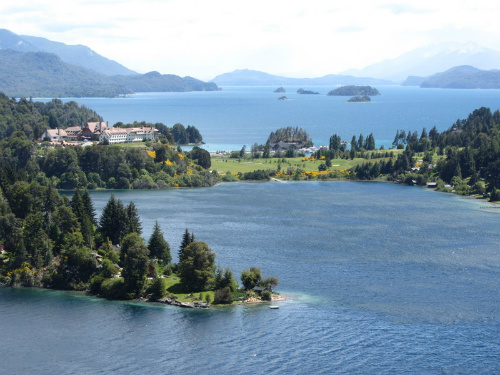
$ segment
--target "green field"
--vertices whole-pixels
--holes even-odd
[[[212,165],[212,169],[217,171],[221,176],[229,172],[232,174],[251,172],[257,170],[277,170],[279,162],[282,171],[286,172],[288,168],[301,169],[305,171],[317,171],[320,164],[325,162],[324,160],[304,161],[302,157],[290,158],[280,159],[282,158],[256,159],[240,159],[221,157],[212,157],[211,161]],[[332,165],[328,170],[347,170],[358,165],[373,160],[373,161],[386,160],[384,159],[372,159],[356,158],[352,160],[338,159],[331,160]],[[396,154],[402,150],[392,150]]]

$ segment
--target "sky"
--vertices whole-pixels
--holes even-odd
[[[324,0],[255,0],[249,1],[225,0],[2,0],[0,4],[0,27],[21,35],[37,36],[69,44],[84,44],[100,54],[140,73],[156,70],[163,74],[174,74],[208,80],[220,74],[246,68],[292,77],[314,77],[340,73],[351,68],[361,68],[383,60],[396,57],[406,52],[435,43],[452,42],[474,42],[485,47],[500,50],[500,1],[496,0],[354,0],[350,1]]]

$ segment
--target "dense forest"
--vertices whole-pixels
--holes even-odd
[[[119,123],[115,126],[154,126],[161,132],[160,142],[152,144],[148,151],[137,148],[125,148],[118,145],[107,145],[54,147],[47,142],[39,143],[35,142],[47,128],[64,128],[83,124],[89,121],[102,121],[101,117],[91,110],[74,102],[63,103],[57,99],[44,103],[25,99],[15,100],[0,94],[0,185],[4,189],[18,181],[36,182],[43,186],[51,185],[60,189],[88,188],[129,189],[152,189],[174,187],[192,187],[213,186],[217,181],[217,175],[206,170],[211,165],[209,152],[195,146],[191,152],[184,153],[180,148],[173,147],[175,143],[202,143],[202,136],[194,126],[185,127],[181,124],[176,124],[171,128],[160,123],[148,124],[144,122],[129,124]]]
[[[278,279],[271,277],[263,279],[260,269],[253,267],[242,272],[241,279],[243,286],[239,288],[231,270],[215,266],[215,254],[204,241],[196,241],[193,234],[186,229],[178,254],[179,263],[174,263],[170,247],[157,221],[147,242],[141,237],[142,229],[138,211],[133,202],[126,205],[112,195],[97,220],[88,190],[76,190],[71,199],[61,195],[50,185],[45,187],[34,182],[28,185],[16,184],[16,189],[0,190],[0,285],[31,286],[85,291],[111,299],[123,299],[146,298],[155,301],[165,297],[175,301],[177,293],[207,292],[203,302],[201,297],[197,298],[198,306],[205,307],[212,301],[216,304],[230,304],[238,296],[248,298],[255,296],[264,300],[271,300],[271,291],[278,283]],[[252,290],[257,285],[263,287],[257,291]]]
[[[428,182],[436,182],[438,188],[443,190],[450,189],[460,194],[490,194],[491,200],[500,201],[500,110],[492,113],[490,109],[483,107],[472,112],[467,119],[458,120],[446,131],[439,133],[434,126],[428,133],[424,127],[421,133],[401,130],[396,133],[393,146],[404,150],[396,159],[392,158],[386,161],[368,162],[354,171],[357,178],[370,179],[377,178],[381,174],[386,175],[386,179],[413,184],[424,185]]]
[[[50,143],[35,141],[46,128],[80,125],[83,121],[102,121],[96,113],[73,102],[64,104],[57,99],[47,103],[37,103],[24,99],[17,101],[0,94],[0,123],[1,127],[0,148],[0,285],[19,285],[88,291],[109,298],[148,298],[154,300],[168,296],[174,300],[177,292],[206,292],[204,306],[212,301],[217,304],[232,303],[234,298],[256,296],[265,299],[271,299],[271,288],[279,283],[276,278],[263,279],[259,269],[253,267],[241,273],[243,286],[240,290],[231,270],[215,267],[215,255],[204,241],[195,241],[194,235],[186,230],[178,256],[180,262],[174,263],[170,248],[157,222],[147,243],[141,236],[142,228],[138,211],[133,202],[126,205],[112,195],[99,218],[97,218],[88,189],[102,188],[121,189],[146,189],[212,186],[218,181],[217,172],[208,172],[211,162],[208,151],[195,146],[190,152],[184,152],[173,143],[181,138],[185,143],[200,143],[202,136],[195,127],[176,124],[171,129],[162,124],[154,124],[161,132],[161,142],[153,143],[147,148],[129,148],[117,145],[67,146],[54,147]],[[75,189],[72,198],[61,196],[56,189]],[[120,123],[116,126],[136,126],[143,123],[126,124]],[[252,290],[257,285],[261,286],[258,293]]]

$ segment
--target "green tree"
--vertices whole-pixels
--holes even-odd
[[[124,235],[135,232],[136,233],[141,234],[142,232],[142,226],[140,222],[140,218],[136,207],[134,203],[135,202],[130,202],[128,206],[126,208],[126,221]]]
[[[124,280],[125,290],[128,294],[128,298],[133,298],[141,293],[144,287],[147,273],[148,257],[149,252],[143,240],[138,233],[130,233],[125,236],[122,243],[120,258],[123,269],[122,274]]]
[[[153,232],[149,240],[148,247],[150,253],[150,257],[158,259],[162,263],[166,265],[170,263],[172,259],[171,257],[170,248],[168,242],[165,240],[158,221],[156,221],[154,227]]]
[[[215,253],[213,253],[208,245],[202,241],[193,241],[184,250],[184,258],[179,265],[179,274],[182,282],[190,291],[202,291],[206,289],[214,275],[215,267]]]
[[[178,253],[179,263],[181,263],[184,259],[185,258],[184,251],[189,244],[193,242],[195,237],[193,233],[190,234],[187,228],[186,228],[184,233],[183,236],[181,244]]]
[[[262,278],[262,274],[260,269],[256,267],[251,267],[251,268],[247,270],[248,269],[243,270],[241,274],[241,280],[244,288],[247,290],[253,289],[260,281]]]
[[[185,128],[182,124],[178,123],[177,123],[173,125],[172,129],[172,133],[174,140],[177,144],[184,144],[184,145],[189,143],[189,137]]]
[[[217,304],[231,304],[233,301],[233,294],[230,288],[228,287],[223,287],[225,288],[218,289],[215,291],[214,298],[214,303]]]
[[[114,194],[112,194],[106,205],[103,209],[99,222],[99,231],[103,239],[108,237],[113,244],[119,244],[122,237],[125,232],[126,225],[126,211],[121,201],[115,198]]]

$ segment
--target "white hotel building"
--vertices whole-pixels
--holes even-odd
[[[160,132],[156,128],[152,127],[128,128],[119,128],[111,127],[102,131],[100,136],[99,141],[103,143],[113,144],[120,143],[127,143],[154,140],[156,135]]]

